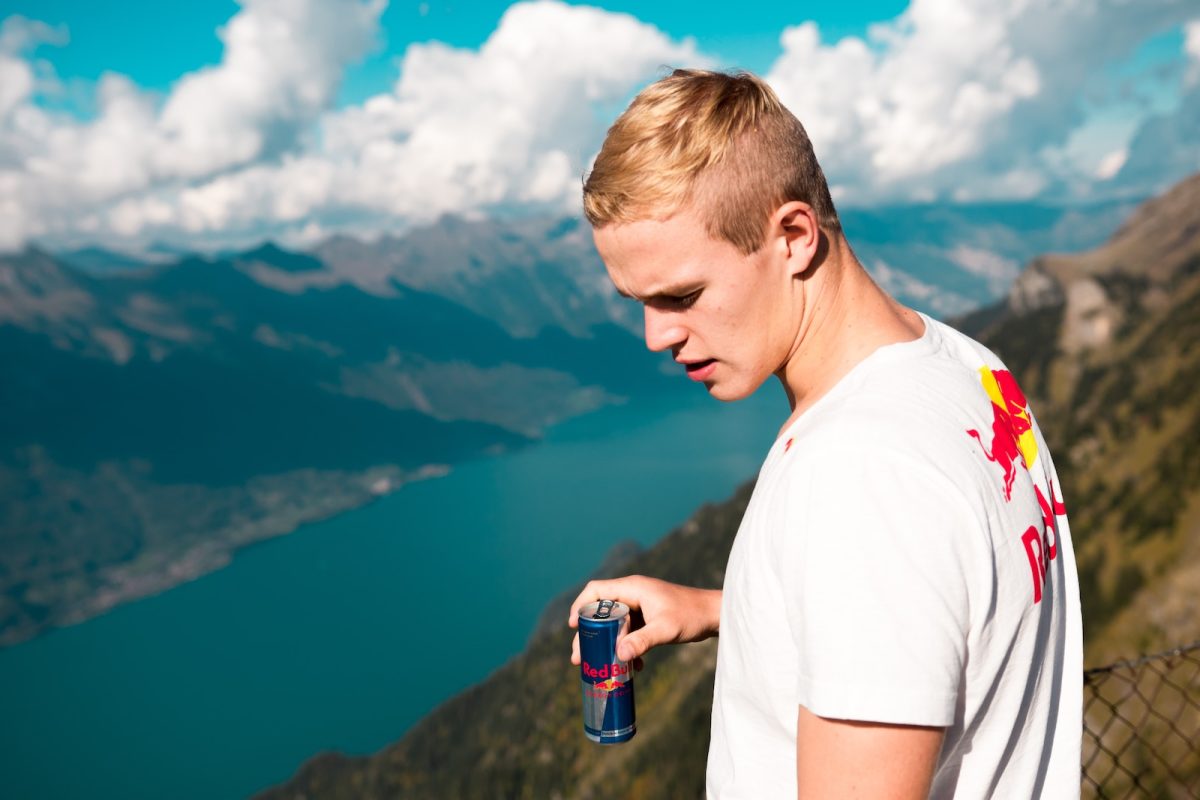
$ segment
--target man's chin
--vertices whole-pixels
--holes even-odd
[[[712,397],[723,402],[733,402],[744,399],[752,395],[758,387],[754,386],[739,385],[721,381],[705,381],[705,388]]]

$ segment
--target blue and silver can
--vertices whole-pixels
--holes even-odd
[[[630,608],[625,604],[610,600],[600,600],[579,608],[578,630],[580,649],[584,733],[590,740],[603,744],[613,744],[627,741],[635,735],[636,729],[632,666],[618,659],[616,653],[617,642],[630,631]]]

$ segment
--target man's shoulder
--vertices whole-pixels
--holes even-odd
[[[968,426],[991,409],[980,371],[992,368],[983,361],[973,362],[939,350],[916,358],[880,364],[857,375],[826,402],[814,407],[797,431],[805,441],[872,449],[892,444],[907,452],[940,444],[943,437],[960,435],[964,425]]]
[[[904,463],[922,462],[946,469],[957,463],[974,465],[974,441],[966,431],[988,425],[993,409],[984,375],[1003,366],[999,359],[984,360],[987,350],[976,353],[971,339],[951,331],[955,339],[945,335],[932,347],[914,357],[882,361],[852,375],[850,380],[807,412],[784,435],[791,440],[801,469],[807,461],[819,470],[832,459],[849,463],[886,460]]]

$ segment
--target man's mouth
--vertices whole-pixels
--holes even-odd
[[[716,359],[707,359],[702,361],[688,362],[684,364],[688,377],[693,380],[700,381],[704,380],[710,376],[715,367]]]

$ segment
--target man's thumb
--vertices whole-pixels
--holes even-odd
[[[658,643],[655,639],[655,632],[653,626],[648,625],[623,637],[617,646],[617,656],[620,660],[628,662],[638,658]]]

